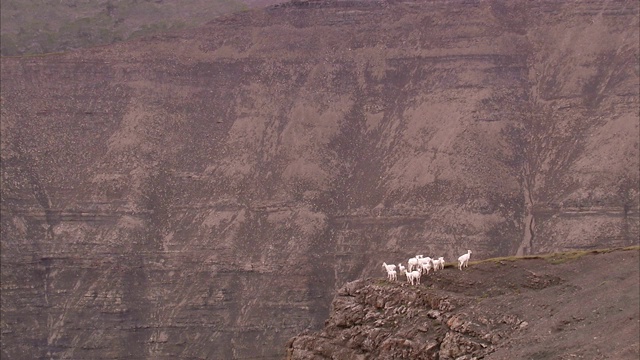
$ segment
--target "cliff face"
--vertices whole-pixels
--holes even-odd
[[[334,289],[365,274],[379,273],[381,261],[400,262],[417,253],[445,256],[448,261],[470,248],[476,258],[638,243],[639,89],[638,2],[412,2],[304,1],[226,17],[199,30],[59,55],[2,59],[1,77],[2,245],[2,353],[8,357],[137,358],[281,358],[286,339],[305,329],[318,329],[327,315]]]
[[[331,315],[320,332],[299,335],[288,342],[287,359],[494,359],[638,359],[640,348],[637,340],[640,335],[640,282],[639,253],[637,247],[633,250],[586,256],[573,260],[562,254],[545,259],[499,260],[473,265],[461,272],[453,266],[423,277],[419,286],[408,285],[402,278],[397,282],[379,279],[358,280],[348,283],[339,290],[333,302]]]
[[[68,51],[83,48],[110,44],[165,32],[174,32],[182,29],[199,27],[218,16],[282,2],[275,0],[184,0],[179,3],[170,1],[158,0],[151,1],[127,0],[94,1],[88,0],[43,0],[37,1],[3,0],[0,4],[0,55],[5,56],[28,55]]]

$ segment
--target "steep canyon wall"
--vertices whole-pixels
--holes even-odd
[[[639,58],[638,3],[634,1],[517,2],[485,1],[299,1],[221,18],[198,30],[58,55],[1,59],[2,151],[2,355],[11,358],[282,358],[286,340],[303,330],[321,327],[336,288],[358,277],[381,274],[380,262],[398,262],[418,253],[443,256],[449,261],[471,248],[476,258],[639,244]]]

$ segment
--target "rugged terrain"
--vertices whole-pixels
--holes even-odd
[[[594,252],[557,253],[546,257],[497,259],[472,265],[461,272],[453,266],[421,278],[422,285],[412,286],[403,281],[393,282],[381,278],[350,281],[339,290],[334,300],[331,315],[321,332],[299,335],[288,342],[287,359],[494,359],[606,359],[631,360],[640,358],[640,272],[639,247],[626,250],[602,253]]]
[[[471,248],[475,259],[639,244],[639,3],[630,1],[407,1],[299,1],[219,18],[202,28],[74,52],[35,57],[2,58],[1,77],[1,314],[2,358],[174,359],[179,358],[283,358],[286,341],[303,330],[320,330],[337,288],[352,280],[379,274],[381,261],[404,261],[417,253],[452,259]]]

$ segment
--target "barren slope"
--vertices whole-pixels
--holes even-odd
[[[282,358],[285,340],[305,329],[318,329],[326,317],[336,287],[378,269],[385,256],[404,259],[419,252],[453,259],[470,247],[476,259],[581,248],[625,246],[639,243],[639,19],[637,1],[514,2],[420,1],[415,2],[301,1],[226,17],[197,30],[60,55],[1,59],[1,163],[2,357],[141,358]]]

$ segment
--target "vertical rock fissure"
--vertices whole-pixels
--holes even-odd
[[[524,198],[524,219],[523,223],[524,227],[523,235],[521,243],[516,253],[517,256],[521,256],[531,254],[533,251],[534,229],[535,225],[535,218],[533,212],[533,207],[534,203],[531,195],[532,189],[532,185],[531,174],[525,173],[524,176],[524,184],[523,188]],[[525,169],[530,168],[525,165]]]

